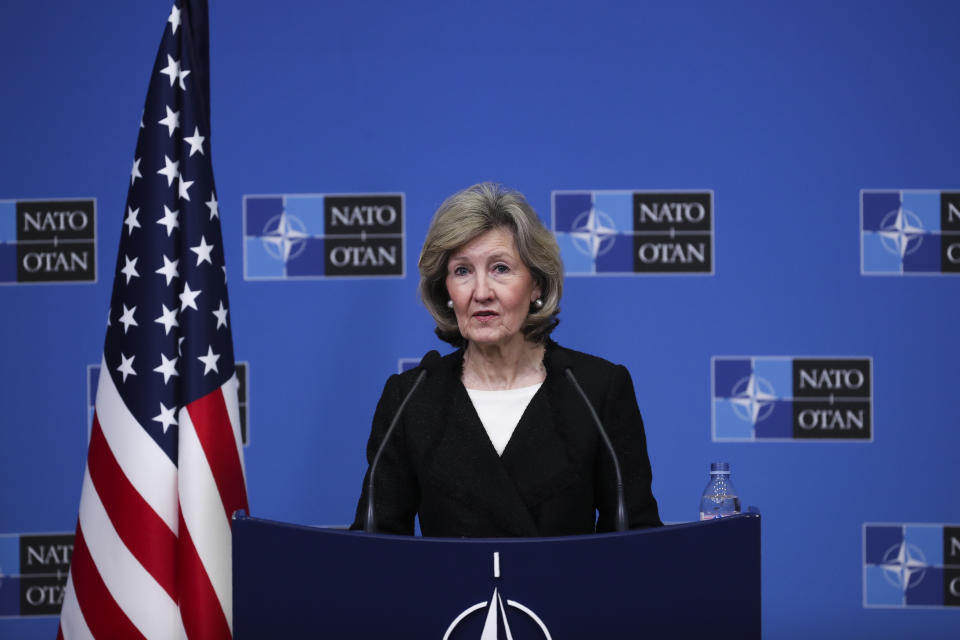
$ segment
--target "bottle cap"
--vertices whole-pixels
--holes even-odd
[[[725,462],[712,462],[710,470],[711,474],[723,474],[730,475],[730,467],[729,463]]]

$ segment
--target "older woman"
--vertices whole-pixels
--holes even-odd
[[[421,299],[436,320],[438,336],[459,349],[427,366],[429,374],[411,396],[379,459],[374,484],[374,511],[377,531],[412,535],[417,515],[423,535],[459,537],[551,536],[613,531],[617,506],[614,464],[583,400],[564,372],[568,369],[575,375],[603,422],[623,470],[626,509],[630,528],[661,525],[651,487],[651,476],[644,431],[630,376],[626,368],[560,346],[548,338],[557,323],[563,271],[556,240],[520,193],[486,182],[454,194],[439,207],[429,228],[419,262]],[[393,418],[417,377],[420,368],[389,377],[375,413],[367,457],[372,463]],[[366,479],[353,528],[364,528],[367,510]]]

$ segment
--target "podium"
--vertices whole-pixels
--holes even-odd
[[[712,637],[717,638],[761,638],[760,514],[748,513],[717,520],[618,533],[546,538],[457,539],[410,537],[301,526],[241,516],[233,519],[234,637],[240,640],[271,637],[484,639],[488,638],[541,639]]]

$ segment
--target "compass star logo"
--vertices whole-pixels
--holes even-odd
[[[879,234],[885,250],[902,258],[915,252],[920,248],[925,231],[919,217],[914,213],[901,207],[888,213],[881,221]]]
[[[922,581],[928,566],[926,559],[922,551],[915,544],[905,542],[889,547],[880,566],[884,571],[884,576],[890,584],[905,591],[917,585]]]
[[[611,217],[607,214],[593,207],[592,207],[575,218],[572,224],[572,228],[569,234],[578,251],[595,259],[597,256],[606,254],[614,245],[617,233],[615,225]]]
[[[457,634],[474,615],[481,611],[485,610],[483,628],[479,636],[480,640],[497,640],[502,637],[512,640],[513,636],[509,622],[510,615],[523,615],[533,621],[545,640],[552,640],[552,636],[544,623],[537,614],[521,603],[508,599],[504,602],[499,586],[495,586],[491,598],[477,603],[467,608],[454,618],[443,636],[443,640],[452,640],[462,636]],[[494,578],[500,579],[500,571],[499,552],[495,552],[493,556],[494,566]]]
[[[777,398],[772,385],[765,379],[752,373],[750,376],[741,379],[733,387],[730,402],[737,415],[742,419],[749,422],[755,423],[765,420],[772,412],[774,408],[774,402]]]
[[[261,236],[264,247],[269,255],[286,263],[300,255],[306,246],[306,239],[309,235],[303,222],[296,217],[283,212],[283,213],[270,219],[265,225]]]

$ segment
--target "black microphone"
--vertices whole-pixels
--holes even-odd
[[[626,531],[628,527],[624,495],[624,489],[622,476],[618,460],[613,446],[593,406],[577,381],[571,369],[568,367],[563,371],[579,393],[590,413],[604,442],[613,462],[616,479],[616,498],[617,502],[616,525],[616,531]]]
[[[441,357],[436,350],[432,350],[423,357],[419,366],[421,370],[411,388],[404,398],[396,412],[382,441],[371,463],[368,476],[367,499],[367,510],[364,528],[365,532],[372,533],[376,531],[374,512],[374,482],[376,467],[388,441],[391,436],[408,401],[422,381],[435,366]]]

